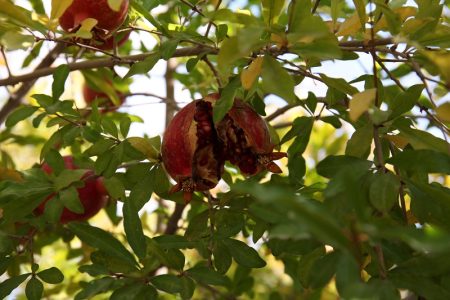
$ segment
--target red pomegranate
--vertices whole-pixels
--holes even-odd
[[[93,177],[94,172],[89,170],[83,176],[85,184],[84,187],[77,189],[80,201],[84,208],[84,212],[80,214],[75,213],[66,208],[64,208],[60,218],[60,223],[64,224],[73,221],[81,221],[86,220],[97,214],[102,207],[106,204],[107,198],[107,193],[100,178]],[[65,167],[68,169],[79,169],[74,164],[72,156],[64,156]],[[44,212],[46,202],[55,196],[51,195],[36,208],[35,212],[39,215]],[[48,164],[44,163],[41,168],[48,174],[52,173],[52,169]]]
[[[223,142],[225,146],[226,159],[238,166],[242,173],[248,175],[254,175],[264,170],[267,170],[273,173],[280,173],[283,171],[273,161],[287,156],[284,152],[273,152],[274,146],[271,140],[269,130],[266,123],[259,114],[257,114],[247,103],[235,98],[233,107],[228,112],[221,122],[216,126],[219,137]]]
[[[205,191],[215,187],[220,179],[223,172],[224,160],[222,151],[223,147],[217,136],[212,119],[212,107],[211,103],[202,99],[193,101],[177,113],[168,126],[164,135],[161,152],[164,164],[166,169],[169,174],[177,183],[170,192],[175,192],[181,190],[184,192],[184,198],[186,202],[190,201],[193,191]]]
[[[95,27],[102,30],[113,31],[117,29],[124,21],[127,15],[129,3],[129,0],[123,0],[118,12],[110,8],[106,0],[73,0],[72,4],[70,5],[59,19],[59,23],[64,30],[71,33],[79,27],[83,20],[90,18],[96,19],[98,22]]]
[[[89,106],[97,99],[99,99],[99,104],[98,104],[101,112],[106,112],[115,111],[118,107],[112,102],[107,94],[93,89],[86,83],[84,83],[83,90],[83,97],[85,101],[87,106]],[[126,96],[119,92],[117,92],[120,102],[120,104],[124,104]],[[111,86],[113,84],[109,82],[108,82]]]
[[[286,156],[286,153],[273,152],[274,146],[271,141],[269,131],[265,122],[249,105],[236,98],[233,106],[221,122],[215,125],[212,118],[212,106],[219,98],[219,94],[211,94],[202,99],[193,101],[177,113],[168,126],[164,135],[161,150],[163,162],[168,173],[177,183],[170,192],[183,191],[185,201],[189,202],[193,191],[203,191],[208,190],[216,186],[222,175],[225,161],[228,160],[232,163],[237,165],[243,174],[253,175],[265,169],[274,173],[280,173],[281,169],[272,161]]]

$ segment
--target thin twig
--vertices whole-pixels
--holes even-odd
[[[220,77],[220,76],[216,68],[215,67],[207,57],[206,55],[202,57],[202,60],[206,63],[213,73],[215,77],[219,88],[221,88],[222,87],[222,83]]]
[[[10,68],[6,54],[4,50],[4,46],[2,45],[0,45],[0,51],[3,57],[4,62],[7,70],[8,74],[9,77],[13,77],[13,75]]]
[[[316,0],[316,1],[313,8],[312,9],[311,13],[314,14],[316,11],[320,3],[320,0]]]

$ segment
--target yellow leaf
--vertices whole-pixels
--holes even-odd
[[[394,10],[394,11],[399,17],[402,23],[403,22],[407,19],[407,18],[415,15],[417,11],[418,10],[414,7],[401,7]],[[379,31],[382,29],[387,28],[388,25],[386,17],[383,15],[381,19],[376,23],[375,28],[374,27],[375,32]]]
[[[159,151],[153,146],[149,140],[144,138],[138,137],[130,137],[126,139],[133,147],[145,155],[148,160],[153,161],[158,161],[159,159]]]
[[[107,2],[109,7],[114,11],[119,11],[122,4],[122,1],[124,0],[108,0]]]
[[[375,98],[376,93],[376,89],[370,89],[353,95],[352,99],[349,103],[349,116],[352,121],[356,121],[363,113],[367,111],[370,106],[371,106]]]
[[[447,84],[450,84],[450,52],[425,51],[423,53],[434,63],[439,70],[441,75],[445,79]]]
[[[280,48],[287,46],[288,42],[286,38],[287,37],[284,37],[279,34],[272,33],[271,36],[271,41],[275,43],[279,49]]]
[[[92,37],[92,35],[91,30],[95,27],[98,22],[96,19],[91,18],[87,18],[82,21],[81,26],[78,30],[75,35],[80,38],[87,39],[91,39]]]
[[[21,175],[18,171],[11,169],[0,167],[0,181],[5,180],[9,180],[21,182],[23,179]]]
[[[57,19],[63,15],[63,14],[70,5],[72,4],[73,0],[52,0],[52,4],[51,15],[50,19]]]
[[[394,143],[394,145],[401,149],[402,149],[408,144],[408,140],[405,138],[399,135],[386,135],[385,138],[386,139],[393,143]]]
[[[450,123],[450,102],[446,102],[435,109],[437,116],[441,121]]]
[[[350,17],[340,25],[338,32],[336,34],[337,36],[341,36],[352,35],[358,32],[361,28],[361,23],[358,14],[354,14]]]
[[[263,57],[257,57],[256,59],[252,61],[248,68],[243,70],[241,74],[241,78],[242,86],[247,90],[249,90],[253,85],[255,81],[259,76],[261,72],[262,69]]]

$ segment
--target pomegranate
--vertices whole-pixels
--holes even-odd
[[[77,30],[84,19],[91,18],[96,19],[98,22],[94,28],[105,31],[114,31],[123,23],[127,15],[129,3],[129,0],[123,0],[118,12],[110,8],[106,0],[73,0],[72,4],[70,5],[59,19],[59,23],[64,30],[68,32],[73,32]]]
[[[259,115],[247,104],[239,99],[235,99],[234,104],[222,121],[217,124],[217,130],[219,137],[223,142],[225,146],[226,159],[233,164],[237,165],[242,173],[248,175],[254,175],[264,170],[267,170],[273,173],[280,173],[283,171],[273,161],[287,156],[284,152],[273,152],[274,145],[272,144],[269,131],[267,125],[260,115]]]
[[[223,151],[223,146],[216,133],[212,118],[212,103],[202,99],[193,101],[177,113],[168,126],[164,135],[161,152],[164,164],[166,169],[169,174],[177,183],[171,190],[171,192],[182,190],[184,194],[184,200],[189,203],[193,191],[206,191],[216,186],[221,177],[224,165]]]
[[[98,104],[101,112],[108,112],[116,110],[117,108],[106,93],[101,92],[93,89],[85,82],[83,88],[83,97],[85,101],[88,106],[91,105],[94,100],[99,99],[99,103]],[[120,102],[120,104],[123,104],[125,100],[125,95],[119,92],[117,92]],[[108,81],[109,84],[112,85],[112,83]]]
[[[193,101],[178,112],[168,126],[164,135],[162,145],[162,159],[168,173],[177,183],[170,192],[183,191],[185,201],[189,203],[193,191],[203,191],[208,190],[216,186],[222,175],[225,161],[228,160],[233,164],[237,165],[243,174],[253,175],[265,170],[275,173],[282,173],[281,169],[272,161],[285,157],[285,153],[273,152],[274,146],[271,141],[269,131],[265,122],[249,105],[236,98],[233,106],[223,119],[218,124],[214,124],[212,117],[212,106],[219,98],[219,94],[211,94],[202,99]]]
[[[64,224],[73,221],[81,221],[86,220],[97,214],[102,207],[106,204],[107,198],[107,193],[100,178],[93,177],[94,172],[89,170],[83,176],[85,183],[83,187],[77,189],[80,201],[84,208],[84,212],[80,214],[75,213],[66,208],[64,208],[60,218],[60,223]],[[65,167],[68,169],[77,169],[78,167],[74,165],[72,156],[64,156]],[[55,196],[51,195],[36,208],[35,213],[39,215],[44,212],[46,202]],[[52,173],[52,169],[48,164],[44,163],[41,168],[48,174]]]

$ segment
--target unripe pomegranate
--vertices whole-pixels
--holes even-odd
[[[101,112],[106,112],[115,111],[118,107],[112,102],[107,94],[102,92],[97,91],[89,87],[89,86],[85,81],[83,88],[83,97],[85,101],[87,106],[90,106],[96,99],[100,99],[98,105],[100,109]],[[117,94],[122,105],[125,101],[125,97],[126,96],[119,92]],[[110,82],[107,83],[111,84]]]
[[[93,171],[88,170],[84,175],[82,179],[85,183],[84,187],[76,189],[81,203],[84,208],[84,212],[80,214],[75,213],[66,208],[64,208],[60,218],[60,223],[64,224],[73,221],[81,221],[86,220],[97,214],[102,207],[106,204],[107,198],[107,193],[100,178],[96,178]],[[72,156],[64,156],[65,167],[68,169],[78,169],[78,167],[74,165]],[[35,209],[35,213],[39,215],[44,212],[46,202],[55,196],[51,195]],[[48,174],[52,173],[52,169],[48,164],[44,163],[41,168]]]
[[[236,98],[233,106],[221,122],[215,125],[212,118],[212,106],[219,98],[219,94],[211,94],[202,99],[193,101],[178,112],[168,126],[164,135],[162,145],[162,159],[168,173],[177,183],[170,192],[183,191],[185,201],[189,202],[193,191],[205,191],[216,186],[223,172],[223,167],[226,160],[237,165],[244,174],[253,175],[265,169],[274,173],[281,173],[281,169],[272,161],[286,156],[286,153],[273,152],[274,146],[271,142],[268,128],[264,120],[247,104]]]
[[[64,30],[68,32],[73,32],[79,27],[83,20],[90,18],[96,19],[98,22],[95,27],[98,29],[109,31],[114,31],[123,23],[127,15],[129,0],[123,0],[121,5],[119,11],[115,11],[110,8],[106,0],[73,0],[72,4],[70,5],[59,19],[59,23]]]

